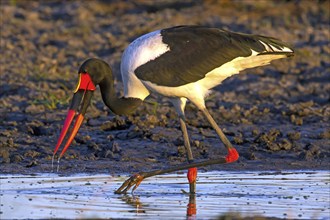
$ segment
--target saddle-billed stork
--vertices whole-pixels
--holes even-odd
[[[124,89],[124,96],[119,99],[116,95],[112,71],[109,65],[101,59],[93,58],[87,60],[79,67],[79,81],[76,89],[62,130],[54,151],[54,158],[66,134],[75,115],[78,114],[70,136],[58,159],[62,157],[78,131],[97,85],[99,85],[103,101],[114,114],[125,115],[133,112],[152,91],[164,96],[169,97],[178,114],[186,151],[188,162],[168,169],[135,174],[123,183],[116,193],[125,193],[133,186],[132,192],[136,189],[143,179],[155,175],[179,170],[188,169],[187,175],[190,186],[190,193],[195,193],[197,171],[197,167],[213,164],[228,163],[236,161],[239,155],[206,108],[204,99],[210,89],[218,85],[227,78],[245,69],[269,64],[273,60],[293,56],[294,52],[287,44],[275,38],[258,35],[245,34],[232,32],[220,29],[197,26],[177,26],[155,31],[144,35],[132,42],[123,53],[121,64],[121,72]],[[219,159],[194,162],[187,130],[184,111],[187,100],[191,101],[205,116],[216,132],[228,151],[228,156]]]

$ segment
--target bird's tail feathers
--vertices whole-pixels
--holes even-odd
[[[270,37],[258,36],[258,41],[263,45],[264,49],[265,50],[261,52],[260,51],[258,55],[286,55],[286,57],[289,57],[294,55],[294,50],[288,44],[281,41],[275,38]]]
[[[287,44],[275,38],[262,36],[258,35],[254,35],[255,40],[260,42],[260,44],[255,49],[257,50],[253,50],[253,47],[251,48],[252,52],[251,56],[247,57],[247,58],[236,63],[237,66],[242,69],[252,68],[255,67],[270,64],[270,62],[274,60],[293,56],[294,54],[294,50]]]

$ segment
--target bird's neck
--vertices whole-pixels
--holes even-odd
[[[114,85],[114,81],[112,77],[112,73],[111,75],[106,76],[104,80],[99,84],[102,96],[102,98],[104,102],[114,114],[121,115],[126,115],[130,114],[143,102],[141,99],[135,98],[128,98],[124,97],[118,98],[116,95],[116,93]]]

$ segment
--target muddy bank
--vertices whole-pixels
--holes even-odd
[[[330,75],[329,44],[330,35],[329,20],[329,1],[295,1],[291,2],[265,1],[162,1],[156,5],[145,1],[127,2],[119,1],[46,1],[1,1],[1,44],[0,137],[0,153],[1,173],[27,173],[50,172],[52,155],[77,78],[77,68],[88,57],[100,57],[113,66],[119,92],[122,88],[119,69],[121,54],[130,41],[147,32],[175,25],[192,24],[223,28],[235,31],[273,36],[290,43],[295,48],[296,54],[294,58],[274,62],[270,65],[245,71],[224,81],[222,85],[212,91],[207,100],[209,110],[241,155],[239,162],[228,165],[220,165],[204,168],[210,170],[329,169],[330,143],[329,114]],[[85,122],[61,163],[60,172],[125,173],[161,168],[185,162],[185,151],[176,114],[167,99],[154,95],[150,96],[142,106],[130,116],[121,117],[113,115],[104,105],[97,90],[86,117]],[[210,159],[225,155],[225,149],[204,116],[189,102],[186,108],[187,119],[194,157],[198,159]]]

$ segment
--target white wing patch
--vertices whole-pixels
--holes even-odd
[[[138,67],[146,63],[151,60],[153,60],[166,52],[170,50],[170,49],[167,44],[163,44],[162,37],[159,30],[147,34],[140,37],[133,41],[124,52],[122,59],[123,65],[123,66],[128,67],[128,71],[133,71]]]
[[[121,73],[124,85],[124,97],[134,97],[139,98],[143,100],[149,95],[149,91],[143,84],[136,76],[134,72],[135,69],[151,60],[153,60],[171,49],[167,45],[163,43],[161,34],[159,30],[147,34],[140,37],[133,41],[127,48],[124,52],[122,57],[121,66]]]

